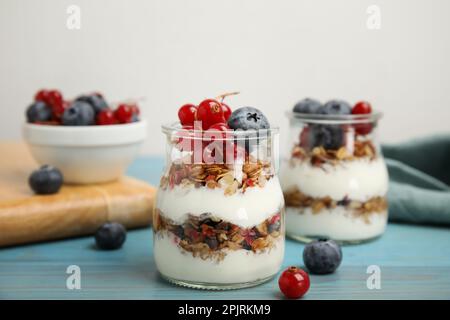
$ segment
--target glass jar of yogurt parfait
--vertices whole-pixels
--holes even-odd
[[[284,256],[284,200],[277,174],[278,168],[278,154],[277,149],[278,129],[240,131],[228,130],[224,131],[195,129],[184,129],[178,122],[161,127],[167,139],[166,167],[160,182],[153,219],[154,241],[154,255],[157,267],[161,275],[170,282],[189,287],[205,289],[232,289],[256,285],[270,279],[279,271]]]
[[[376,135],[381,114],[377,112],[358,114],[330,114],[320,110],[313,112],[306,108],[307,113],[289,112],[288,116],[290,121],[288,157],[283,161],[280,178],[286,203],[286,235],[300,241],[307,242],[317,238],[328,238],[343,243],[359,243],[379,236],[385,231],[388,215],[388,210],[386,197],[388,186],[388,177],[387,170]]]

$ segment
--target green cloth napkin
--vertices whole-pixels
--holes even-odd
[[[397,221],[426,224],[450,225],[450,133],[441,135],[423,138],[404,143],[392,145],[383,145],[382,149],[388,168],[390,180],[388,196],[389,206],[389,216],[391,221]]]

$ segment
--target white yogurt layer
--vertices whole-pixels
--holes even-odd
[[[176,186],[173,189],[159,190],[156,207],[161,211],[164,216],[171,219],[176,223],[181,223],[185,221],[188,214],[196,216],[206,213],[210,213],[219,218],[237,225],[244,228],[255,226],[274,214],[278,213],[284,205],[284,200],[281,188],[277,177],[272,177],[262,188],[258,186],[247,188],[245,193],[237,192],[232,195],[224,195],[224,189],[220,188],[210,189],[205,187],[197,188],[190,186],[188,187]]]
[[[381,157],[374,160],[362,159],[350,161],[344,161],[334,166],[327,164],[317,167],[311,165],[309,161],[295,162],[294,167],[286,160],[280,174],[280,178],[283,190],[287,191],[295,186],[303,193],[312,197],[324,197],[328,196],[335,200],[341,200],[347,196],[350,200],[365,201],[373,197],[386,195],[388,187],[388,175],[385,163]]]
[[[185,251],[176,244],[174,236],[165,234],[164,237],[154,236],[154,250],[155,260],[158,270],[164,275],[171,278],[185,281],[224,284],[245,283],[264,279],[272,276],[278,272],[283,260],[284,252],[284,241],[283,236],[278,240],[273,248],[265,252],[257,253],[245,250],[238,250],[234,251],[228,250],[224,259],[219,262],[210,259],[204,260],[199,257],[194,258],[190,252]]]
[[[286,207],[286,234],[291,236],[318,237],[330,238],[334,240],[344,240],[348,241],[369,239],[380,235],[384,232],[387,221],[387,212],[375,212],[369,215],[368,222],[363,218],[354,216],[343,207],[337,207],[333,209],[325,209],[316,214],[313,214],[311,208],[306,208],[302,209],[303,213],[299,213],[300,208]]]

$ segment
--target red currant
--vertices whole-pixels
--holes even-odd
[[[230,129],[226,123],[218,123],[211,125],[209,128],[209,130],[221,131],[225,131],[230,130]]]
[[[221,103],[216,100],[212,99],[206,99],[200,103],[197,109],[197,120],[202,121],[202,126],[203,130],[207,130],[211,125],[218,123],[224,123],[225,121],[224,114]]]
[[[300,134],[300,146],[305,149],[308,150],[310,149],[309,130],[310,130],[309,127],[305,126],[302,130]]]
[[[184,104],[178,111],[178,116],[181,124],[184,125],[193,125],[195,120],[196,120],[197,107],[195,105],[191,104]]]
[[[118,121],[117,120],[114,115],[114,113],[112,110],[108,109],[104,109],[98,113],[96,117],[96,124],[99,125],[110,125],[117,124]]]
[[[132,120],[133,115],[133,111],[129,104],[120,104],[116,110],[114,111],[114,115],[118,122],[121,123],[130,123]]]
[[[230,107],[224,103],[223,102],[221,103],[224,115],[225,120],[228,121],[229,117],[230,117],[232,112]]]
[[[363,101],[359,101],[361,102],[356,103],[353,108],[351,113],[357,115],[362,114],[369,114],[372,112],[372,108],[369,102]],[[372,130],[372,124],[370,123],[359,123],[361,124],[356,124],[354,125],[356,133],[360,135],[365,135],[369,134]]]
[[[130,105],[133,115],[140,115],[140,109],[137,104],[132,104]]]
[[[301,269],[294,266],[291,266],[284,271],[281,275],[278,282],[279,283],[279,287],[282,292],[287,298],[292,299],[296,299],[302,297],[308,290],[310,286],[310,282],[309,277],[307,273]]]
[[[39,91],[35,94],[34,100],[37,101],[41,101],[47,103],[48,99],[47,101],[49,91],[44,89],[43,89]]]
[[[369,102],[363,101],[359,101],[361,102],[356,103],[352,109],[352,114],[369,114],[372,112],[372,108]]]
[[[60,119],[63,113],[64,113],[65,107],[67,105],[64,101],[62,96],[60,92],[56,90],[50,90],[52,91],[48,91],[47,99],[46,103],[51,107],[54,118],[59,119]]]
[[[371,133],[372,129],[372,124],[370,123],[362,123],[360,124],[355,124],[354,127],[357,134],[362,135],[366,135],[370,133]]]

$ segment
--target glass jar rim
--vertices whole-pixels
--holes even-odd
[[[303,120],[308,123],[329,124],[347,124],[370,123],[375,122],[383,117],[383,113],[378,111],[373,112],[369,114],[361,114],[339,115],[317,114],[308,114],[289,111],[285,113],[289,119]]]
[[[268,129],[262,129],[254,130],[256,129],[248,130],[231,130],[226,131],[226,138],[222,138],[218,137],[213,140],[244,140],[260,139],[261,136],[271,136],[275,134],[279,133],[279,127],[272,127]],[[162,132],[167,135],[175,133],[181,135],[189,133],[194,135],[191,139],[202,139],[201,134],[208,132],[214,133],[215,132],[222,132],[224,131],[209,129],[210,130],[188,129],[184,129],[179,121],[168,123],[161,125]],[[200,136],[195,138],[195,134],[200,134]]]

